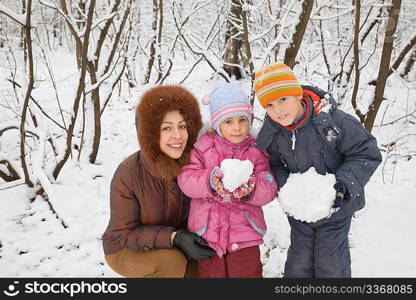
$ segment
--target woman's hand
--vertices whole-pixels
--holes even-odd
[[[197,260],[205,260],[212,256],[212,255],[216,254],[216,251],[209,247],[208,243],[201,237],[194,233],[184,229],[180,229],[177,231],[172,233],[171,237],[173,245],[177,248],[181,250],[187,257]]]

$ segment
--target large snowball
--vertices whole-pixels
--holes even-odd
[[[309,222],[315,222],[326,217],[330,214],[332,205],[335,198],[335,191],[333,187],[336,181],[334,174],[319,175],[313,167],[304,173],[294,173],[289,176],[286,184],[280,190],[278,200],[284,212],[298,220]]]
[[[238,187],[243,184],[247,183],[250,176],[253,172],[254,167],[251,161],[247,160],[242,161],[238,159],[224,159],[221,164],[221,170],[224,174],[223,181],[224,186],[228,191],[232,192]]]

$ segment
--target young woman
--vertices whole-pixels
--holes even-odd
[[[111,183],[110,206],[110,218],[108,226],[102,237],[106,262],[117,273],[126,277],[184,277],[189,266],[187,258],[196,259],[206,259],[215,253],[201,237],[186,230],[189,207],[189,200],[178,187],[176,177],[182,167],[188,163],[191,150],[202,124],[198,103],[193,95],[180,86],[159,86],[149,90],[144,94],[136,111],[136,127],[141,150],[123,160],[115,172]]]

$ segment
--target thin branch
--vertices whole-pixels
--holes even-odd
[[[0,179],[1,177],[4,181],[9,182],[14,181],[20,179],[20,176],[12,165],[8,160],[0,160],[0,164],[4,165],[7,169],[9,173],[10,174],[7,174],[0,170]]]
[[[30,98],[44,115],[49,119],[55,124],[61,128],[62,129],[66,131],[67,129],[56,121],[46,113],[34,98],[30,94]],[[21,86],[20,84],[9,79],[6,80],[10,82],[14,85],[20,88],[21,88]]]
[[[416,113],[416,109],[412,111],[412,112],[405,115],[392,121],[391,122],[379,125],[375,125],[372,127],[381,127],[394,124],[394,123],[399,121],[409,116],[414,116],[412,115]]]
[[[18,14],[14,12],[10,9],[4,5],[0,3],[0,13],[3,13],[14,21],[19,25],[22,27],[25,27],[26,25],[25,21],[26,17],[26,15],[24,14]]]

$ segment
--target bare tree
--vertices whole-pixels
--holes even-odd
[[[299,21],[295,28],[295,31],[293,35],[291,44],[285,51],[284,63],[288,65],[289,67],[293,68],[295,64],[295,60],[301,44],[312,10],[314,4],[314,0],[305,0],[302,5],[302,12],[300,16]]]
[[[159,65],[158,70],[158,77],[156,81],[160,80],[162,76],[161,56],[160,49],[162,35],[163,25],[163,0],[153,0],[153,15],[152,28],[153,34],[151,39],[150,52],[150,57],[148,62],[146,74],[144,78],[144,84],[149,83],[152,71],[156,57],[157,55]]]
[[[73,134],[80,104],[81,98],[84,92],[85,84],[85,78],[87,70],[88,60],[88,42],[92,24],[95,5],[96,0],[91,0],[89,6],[87,20],[82,45],[81,65],[80,63],[81,71],[77,91],[73,106],[73,111],[67,132],[66,149],[63,157],[57,164],[53,172],[53,177],[56,179],[71,154]]]
[[[242,39],[242,5],[240,0],[230,0],[230,10],[227,19],[227,29],[225,35],[225,50],[223,58],[224,65],[223,67],[224,69],[230,77],[234,76],[237,80],[242,78],[242,72],[239,65],[239,53],[243,42]]]
[[[27,3],[23,1],[23,6],[26,14],[18,16],[6,7],[0,5],[0,11],[10,17],[20,25],[21,25],[24,31],[25,55],[28,60],[28,73],[29,81],[26,90],[24,100],[22,107],[21,117],[19,130],[20,136],[20,159],[24,174],[25,184],[29,186],[29,187],[33,187],[34,185],[30,177],[26,160],[26,153],[25,144],[26,136],[25,127],[29,104],[30,99],[34,84],[34,67],[33,58],[32,39],[31,32],[32,0],[28,0]]]
[[[390,64],[391,56],[393,48],[394,40],[394,35],[396,31],[401,5],[402,0],[392,0],[392,4],[389,10],[389,17],[385,34],[378,76],[377,79],[374,97],[365,118],[364,125],[370,132],[373,127],[376,116],[379,109],[384,98],[384,93],[390,69]]]
[[[357,105],[357,99],[356,101],[359,86],[360,82],[360,59],[359,61],[360,55],[359,50],[360,46],[359,41],[360,26],[361,6],[361,0],[355,0],[355,15],[354,38],[354,58],[355,74],[355,78],[354,87],[352,95],[351,102],[356,113],[359,117],[361,122],[365,121],[364,120],[364,116],[358,108]]]
[[[83,125],[81,131],[81,139],[78,158],[80,157],[82,151],[90,151],[89,156],[89,161],[94,164],[98,154],[101,137],[101,116],[112,94],[108,92],[103,98],[100,92],[100,88],[104,82],[109,82],[111,89],[115,88],[116,84],[120,81],[127,59],[122,59],[125,54],[123,50],[127,49],[128,45],[125,30],[131,8],[132,0],[124,2],[124,12],[120,14],[120,8],[123,5],[121,0],[115,0],[108,14],[94,22],[94,16],[97,12],[95,2],[89,2],[88,9],[88,13],[86,17],[84,12],[87,8],[81,0],[77,8],[78,14],[77,18],[85,21],[75,23],[71,11],[71,6],[67,7],[66,2],[61,0],[61,10],[57,5],[53,6],[49,3],[40,2],[45,6],[57,10],[64,19],[70,30],[72,36],[76,42],[76,50],[77,64],[80,71],[80,78],[77,95],[74,102],[73,115],[78,113],[79,107],[81,101],[88,101],[88,106],[84,102],[83,108],[88,110],[82,114],[92,115],[94,120],[91,129],[85,127],[86,118],[83,118]],[[72,145],[72,139],[74,134],[76,117],[71,120],[71,124],[67,131],[67,148],[62,160],[58,163],[54,171],[54,177],[58,175],[60,170],[65,163],[71,153]],[[91,145],[84,150],[85,137],[84,130],[93,130],[93,137]],[[94,31],[99,31],[98,39],[96,43],[92,42],[90,38],[94,33]],[[91,60],[88,51],[89,47],[93,49],[94,56]],[[109,51],[109,55],[103,58],[102,53],[104,49]],[[115,22],[115,17],[119,14],[121,15],[120,22]],[[114,75],[116,67],[121,67],[121,71]],[[121,66],[119,63],[120,58],[121,60]],[[91,20],[87,19],[91,16]]]

